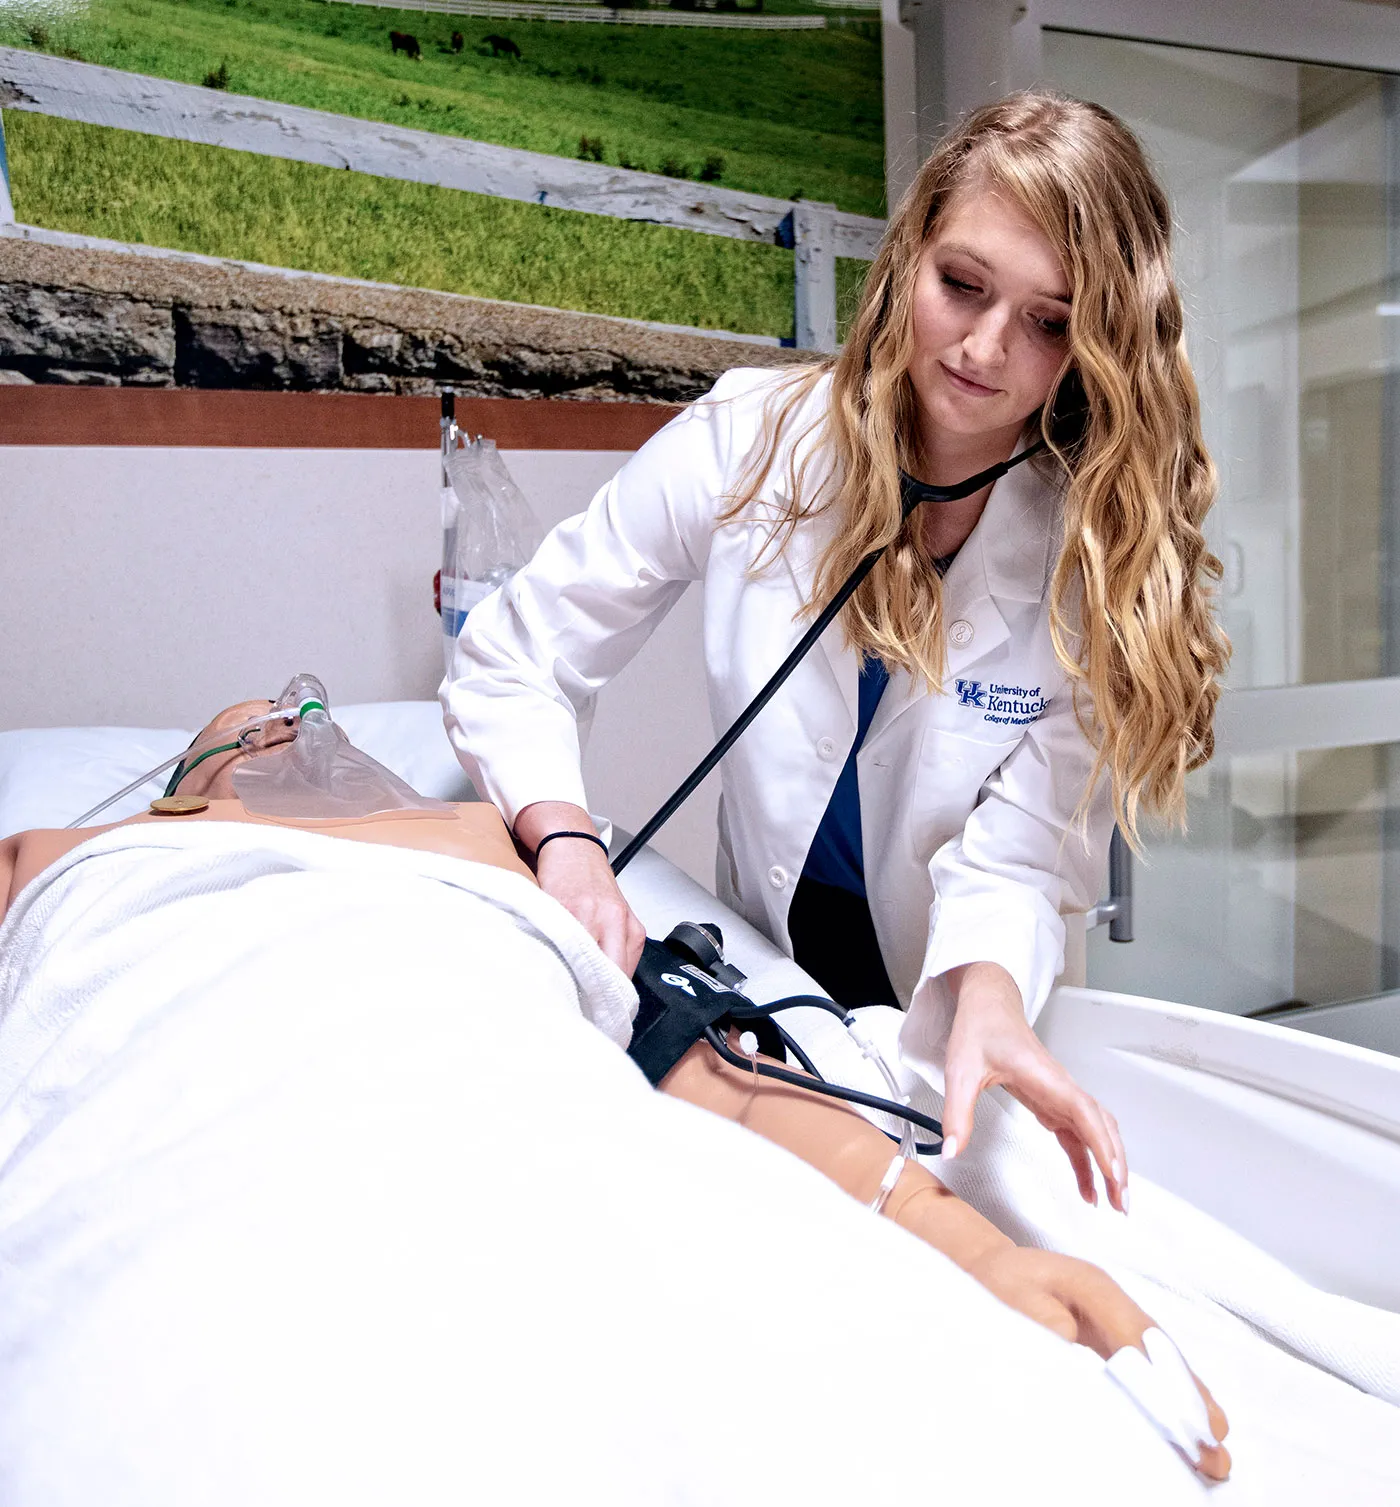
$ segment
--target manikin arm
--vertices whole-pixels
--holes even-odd
[[[1142,1335],[1155,1324],[1099,1267],[1056,1253],[1020,1248],[918,1164],[906,1162],[881,1212],[953,1260],[1000,1299],[1070,1341],[1084,1344],[1106,1359],[1127,1345],[1143,1350]],[[703,1041],[690,1049],[661,1084],[661,1090],[740,1123],[793,1152],[865,1204],[873,1203],[895,1152],[894,1144],[863,1117],[842,1103],[730,1066]],[[1231,1459],[1223,1446],[1204,1447],[1193,1463],[1207,1478],[1225,1479]],[[1216,1439],[1223,1438],[1228,1426],[1222,1411],[1198,1381]]]

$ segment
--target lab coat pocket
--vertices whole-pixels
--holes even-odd
[[[1023,732],[1009,738],[978,738],[932,726],[925,728],[918,761],[911,819],[906,825],[918,862],[926,865],[938,849],[961,830],[978,801],[984,785],[1022,740]]]

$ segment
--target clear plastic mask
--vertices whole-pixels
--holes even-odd
[[[280,696],[271,716],[249,730],[250,741],[243,745],[259,755],[236,766],[231,777],[235,791],[248,813],[283,820],[352,820],[381,815],[449,818],[455,813],[450,803],[420,795],[384,765],[351,744],[329,714],[325,689],[313,676],[297,675]]]

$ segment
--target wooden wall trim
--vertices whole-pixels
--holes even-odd
[[[0,386],[0,445],[64,445],[241,448],[376,449],[437,449],[440,402],[436,397],[318,393],[88,387]],[[458,422],[467,433],[487,435],[503,449],[634,451],[680,410],[663,404],[458,397]]]

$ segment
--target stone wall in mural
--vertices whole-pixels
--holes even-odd
[[[623,319],[269,270],[0,239],[0,383],[47,383],[380,392],[423,394],[449,384],[466,395],[684,402],[706,391],[719,373],[737,365],[768,365],[792,360],[799,354],[789,349],[667,330]]]

